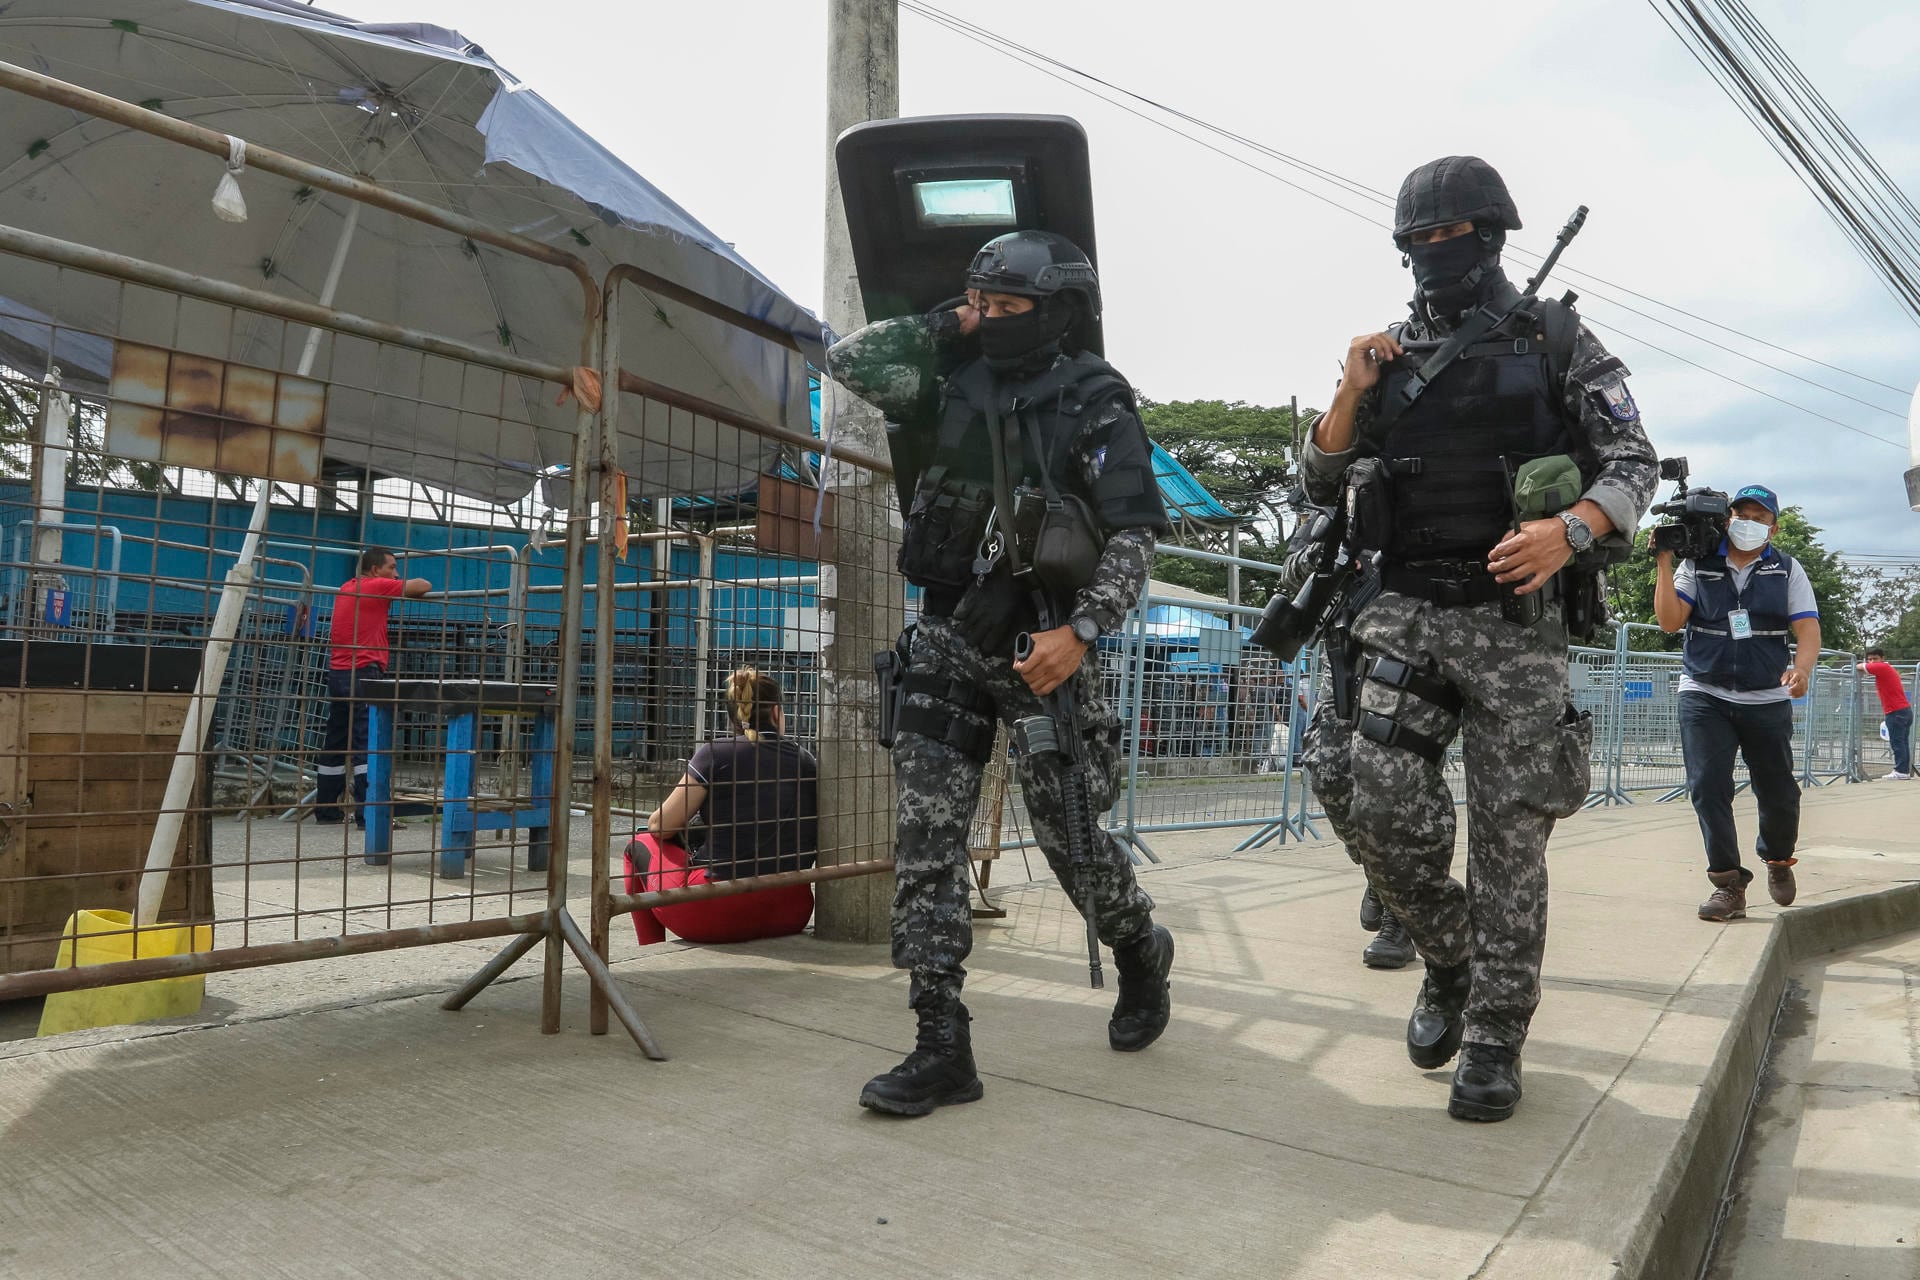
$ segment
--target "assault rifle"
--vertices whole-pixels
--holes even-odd
[[[1091,988],[1103,987],[1094,888],[1086,873],[1091,867],[1092,814],[1086,771],[1088,766],[1078,723],[1078,702],[1071,675],[1041,700],[1048,714],[1021,718],[1013,723],[1012,734],[1016,749],[1024,756],[1044,757],[1051,754],[1059,756],[1068,861],[1082,880]],[[1049,630],[1057,625],[1047,592],[1037,589],[1034,593],[1040,630]],[[1033,651],[1032,634],[1022,632],[1016,639],[1014,652],[1018,661],[1025,661]]]

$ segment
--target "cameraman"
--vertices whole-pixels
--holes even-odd
[[[1697,908],[1700,919],[1720,923],[1746,915],[1745,889],[1753,873],[1743,867],[1732,808],[1735,749],[1746,761],[1759,810],[1758,856],[1767,863],[1769,896],[1782,907],[1795,899],[1794,850],[1798,835],[1800,800],[1792,749],[1792,700],[1804,696],[1822,644],[1815,596],[1803,567],[1769,541],[1780,510],[1778,497],[1765,486],[1751,485],[1734,494],[1727,535],[1714,556],[1683,561],[1676,572],[1671,551],[1658,552],[1654,605],[1658,624],[1669,634],[1685,627],[1684,673],[1678,687],[1681,740],[1688,787],[1706,845],[1712,894]],[[1796,644],[1790,663],[1788,631]]]

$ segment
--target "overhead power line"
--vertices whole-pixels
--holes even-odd
[[[1914,321],[1920,325],[1920,212],[1742,0],[1647,0],[1657,14],[1804,185]]]
[[[1304,184],[1300,179],[1324,182],[1349,199],[1378,208],[1392,209],[1393,198],[1384,192],[1129,89],[919,0],[899,0],[900,7],[938,26],[1011,59],[1320,202],[1388,231],[1391,222]],[[1905,414],[1797,373],[1625,303],[1587,286],[1588,296],[1814,388],[1902,421]],[[1562,273],[1598,284],[1788,356],[1903,396],[1907,391],[1861,373],[1820,360],[1588,273],[1564,268]],[[1610,325],[1623,338],[1766,398],[1869,439],[1905,448],[1903,443],[1844,422],[1771,393]],[[1279,173],[1180,127],[1174,120],[1274,160],[1294,171],[1291,175]],[[1509,243],[1509,250],[1522,258],[1537,261],[1542,256]]]

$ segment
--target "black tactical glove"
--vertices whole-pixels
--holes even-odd
[[[968,587],[953,615],[953,622],[967,642],[983,655],[992,658],[1011,658],[1015,639],[1019,633],[1030,628],[1032,612],[1003,563],[983,580],[978,579]]]

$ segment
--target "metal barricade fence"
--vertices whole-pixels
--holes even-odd
[[[1611,756],[1595,762],[1610,769],[1614,780],[1609,792],[1617,800],[1628,801],[1637,793],[1655,792],[1662,801],[1685,794],[1685,769],[1681,752],[1678,685],[1683,671],[1678,652],[1638,650],[1630,647],[1633,635],[1665,634],[1647,624],[1630,623],[1617,625],[1614,658],[1617,668],[1614,696],[1619,727],[1611,742]]]
[[[1858,762],[1864,778],[1875,778],[1893,770],[1895,763],[1892,746],[1884,727],[1884,713],[1875,682],[1863,673],[1860,678],[1861,689],[1854,733],[1858,743]],[[1920,706],[1920,663],[1907,676],[1903,686],[1910,708]]]
[[[1632,637],[1660,630],[1647,624],[1616,624],[1613,647],[1569,646],[1569,695],[1576,708],[1593,714],[1594,727],[1588,807],[1676,799],[1686,795],[1686,773],[1680,738],[1680,653],[1632,649]],[[1256,824],[1262,828],[1241,847],[1325,833],[1319,825],[1325,816],[1299,768],[1299,740],[1311,710],[1325,694],[1326,672],[1318,649],[1302,653],[1295,671],[1282,673],[1299,695],[1275,741],[1286,744],[1273,765],[1256,764],[1255,773],[1277,775],[1271,788],[1250,784],[1236,811],[1194,784],[1206,768],[1174,767],[1175,786],[1152,798],[1158,778],[1150,766],[1158,749],[1153,701],[1146,697],[1132,723],[1123,710],[1123,727],[1129,727],[1129,786],[1112,822],[1120,831],[1185,830]],[[1825,649],[1806,696],[1794,702],[1796,748],[1802,785],[1815,786],[1862,778],[1863,678],[1853,669],[1858,655]],[[1150,694],[1156,672],[1151,643],[1130,638],[1128,651],[1141,671],[1139,687]],[[1444,761],[1445,778],[1457,805],[1466,795],[1458,738]],[[1138,622],[1130,622],[1130,637],[1138,634]],[[1735,775],[1746,786],[1743,765]]]
[[[800,926],[813,909],[817,928],[839,929],[840,889],[813,885],[891,871],[895,816],[891,764],[875,740],[876,652],[891,647],[906,618],[906,588],[893,565],[900,532],[890,465],[875,441],[847,440],[830,421],[825,441],[772,428],[717,406],[677,397],[629,366],[636,352],[622,344],[625,323],[641,329],[660,282],[619,266],[605,279],[601,337],[603,394],[596,432],[597,555],[586,635],[595,646],[628,633],[641,698],[625,699],[619,660],[595,663],[592,681],[592,950],[607,957],[615,916],[633,915],[644,938],[656,927],[698,936],[706,899],[769,890]],[[683,778],[709,796],[711,781],[682,761],[683,749],[730,779],[741,768],[795,800],[793,819],[776,822],[773,846],[712,812],[703,833],[674,828],[637,869],[615,855],[654,797],[667,795]],[[595,990],[589,1029],[600,1034],[615,1013],[652,1057],[660,1054],[631,1009]],[[704,864],[695,872],[687,849],[698,834],[705,839]],[[628,503],[641,504],[654,518],[627,528]],[[872,913],[855,897],[847,900],[849,924]],[[728,522],[750,508],[756,520],[745,530]]]
[[[42,481],[4,497],[39,522],[57,493],[59,531],[32,529],[5,569],[8,632],[0,641],[0,999],[461,940],[518,938],[512,950],[449,1000],[457,1008],[535,944],[547,943],[542,1030],[558,1031],[560,950],[570,942],[601,988],[611,981],[566,911],[568,815],[563,778],[574,748],[571,700],[543,700],[520,684],[461,679],[491,672],[470,638],[486,630],[456,602],[397,604],[406,657],[430,667],[431,679],[362,695],[372,734],[365,805],[342,805],[368,829],[259,820],[251,806],[263,781],[314,774],[327,644],[314,635],[310,584],[326,562],[328,589],[350,576],[339,556],[370,542],[447,549],[521,525],[536,508],[488,489],[504,458],[539,459],[542,432],[570,446],[572,474],[590,470],[593,415],[569,410],[570,439],[542,409],[598,361],[596,274],[575,255],[269,149],[248,146],[247,196],[257,209],[309,207],[337,229],[336,271],[362,221],[370,241],[404,242],[421,255],[524,273],[582,319],[552,362],[528,358],[526,339],[479,345],[251,287],[14,227],[0,227],[7,282],[0,370],[12,406],[74,405],[72,439],[31,435],[8,470]],[[1,63],[0,87],[125,127],[127,146],[191,148],[226,157],[226,135]],[[519,793],[490,802],[473,784],[473,721],[506,705],[526,724]],[[549,577],[574,603],[544,643],[574,664],[587,505],[568,513],[572,553]],[[53,567],[94,584],[85,607],[47,615],[34,583]],[[439,726],[406,745],[423,767],[396,794],[392,724],[401,708]],[[242,779],[241,821],[215,823],[211,785],[224,768]],[[343,425],[350,436],[324,444],[327,457],[363,456],[360,467],[321,467],[322,433]],[[229,569],[244,538],[272,549],[246,571]],[[510,843],[475,848],[476,830],[500,829]],[[81,542],[77,563],[57,550]]]

